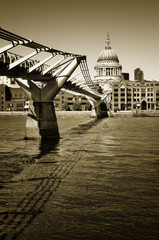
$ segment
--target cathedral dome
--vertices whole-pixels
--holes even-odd
[[[110,86],[112,82],[117,82],[115,81],[121,80],[122,76],[122,66],[120,65],[118,57],[112,48],[111,49],[110,42],[109,33],[107,33],[107,38],[105,43],[105,47],[101,52],[98,58],[97,63],[94,67],[96,73],[94,77],[94,81],[97,83],[101,84],[105,90],[103,91],[109,90],[107,89],[111,90],[111,88],[109,85],[110,83]]]
[[[97,62],[102,62],[100,63],[105,62],[109,62],[107,63],[111,62],[115,62],[119,63],[119,61],[118,57],[114,51],[115,50],[111,49],[110,42],[109,33],[107,36],[106,42],[105,49],[102,50],[98,58]]]
[[[113,49],[106,49],[106,48],[102,50],[98,58],[97,62],[100,62],[113,61],[119,62],[118,56],[116,54]]]

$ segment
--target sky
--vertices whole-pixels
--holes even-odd
[[[87,57],[88,66],[93,80],[95,74],[94,67],[97,62],[98,56],[105,46],[105,41],[107,36],[107,32],[109,32],[112,48],[118,56],[123,72],[128,72],[130,75],[130,79],[134,80],[134,68],[141,68],[144,73],[144,78],[148,80],[159,80],[159,4],[158,0],[144,1],[146,0],[135,0],[131,1],[127,0],[115,0],[111,1],[103,0],[94,1],[86,0],[61,0],[57,1],[53,0],[29,0],[25,1],[17,0],[12,1],[2,1],[1,5],[0,22],[0,26],[5,29],[44,45],[60,50],[88,56]]]

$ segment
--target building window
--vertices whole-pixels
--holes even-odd
[[[120,88],[121,92],[125,92],[125,88],[121,88],[121,90]]]

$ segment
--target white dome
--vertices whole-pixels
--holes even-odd
[[[110,49],[105,48],[105,49],[102,50],[98,58],[97,62],[108,62],[106,61],[110,62],[114,61],[119,63],[119,61],[118,57],[114,51],[114,50],[110,48]]]

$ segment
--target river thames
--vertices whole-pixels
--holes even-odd
[[[116,117],[97,120],[90,117],[89,113],[81,114],[78,111],[77,115],[70,113],[62,115],[57,114],[61,138],[58,142],[48,141],[43,141],[36,139],[24,140],[25,124],[25,115],[0,115],[0,230],[0,239],[7,240],[97,240],[155,240],[159,239],[159,117]]]

